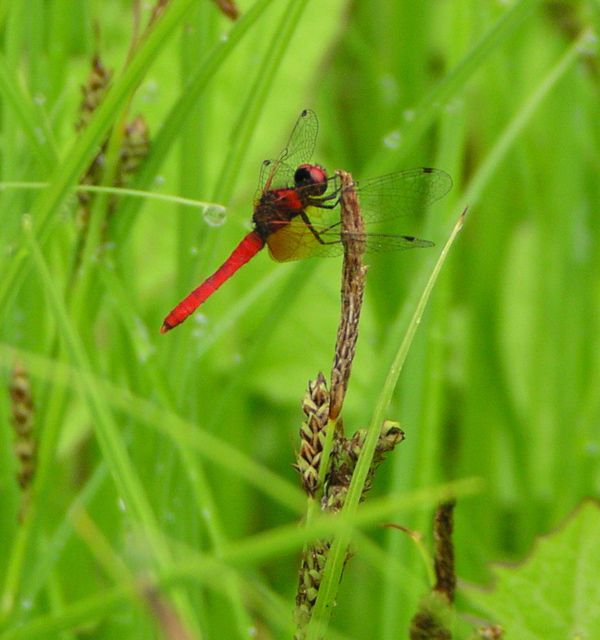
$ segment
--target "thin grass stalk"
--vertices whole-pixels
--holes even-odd
[[[224,210],[224,208],[216,203],[184,197],[172,194],[166,194],[114,186],[92,185],[78,185],[72,190],[76,193],[103,193],[116,196],[122,199],[126,196],[144,199],[161,201],[167,203],[190,207],[202,210],[210,208]],[[9,181],[5,182],[0,182],[0,189],[5,190],[11,189],[36,190],[44,189],[48,187],[50,183],[44,182]]]
[[[17,78],[11,73],[9,65],[4,57],[0,54],[0,93],[3,97],[4,104],[9,107],[15,119],[19,122],[29,144],[33,148],[35,158],[41,166],[44,176],[49,174],[58,161],[58,151],[52,134],[45,120],[42,120],[43,131],[39,133],[40,120],[33,105],[31,97],[26,94]]]

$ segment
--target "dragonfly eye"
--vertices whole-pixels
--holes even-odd
[[[306,164],[301,164],[296,170],[294,174],[294,182],[296,187],[302,187],[305,194],[313,196],[319,196],[324,194],[327,189],[327,174],[324,168],[318,165]]]

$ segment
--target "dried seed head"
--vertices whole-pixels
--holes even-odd
[[[355,468],[366,438],[366,429],[360,429],[350,438],[340,438],[335,442],[331,458],[332,462],[325,493],[322,502],[322,506],[324,510],[338,511],[342,508]],[[362,501],[366,494],[371,488],[375,472],[378,467],[384,459],[386,454],[404,439],[404,434],[396,422],[384,421],[361,497]]]
[[[434,525],[434,534],[435,544],[434,565],[436,577],[436,583],[433,589],[421,599],[418,610],[411,622],[410,633],[410,638],[417,640],[421,638],[438,638],[442,640],[451,639],[450,629],[452,625],[452,605],[456,584],[456,577],[454,571],[454,552],[452,539],[454,500],[439,504],[436,510]]]
[[[214,0],[222,13],[231,19],[235,20],[239,18],[239,10],[234,1],[232,0]]]
[[[13,368],[9,388],[13,429],[15,433],[14,444],[14,451],[18,462],[17,481],[22,493],[21,507],[19,517],[20,522],[24,519],[29,504],[31,482],[35,472],[37,444],[34,433],[34,421],[35,413],[30,381],[27,371],[22,363],[16,362]]]
[[[149,130],[143,115],[137,115],[134,119],[125,126],[116,181],[116,186],[124,186],[136,172],[144,158],[148,155],[149,149]]]
[[[451,640],[452,636],[450,630],[452,615],[449,605],[445,598],[436,591],[432,591],[425,596],[419,604],[419,609],[411,621],[409,636],[410,640],[423,640],[427,639],[444,640]]]
[[[122,137],[118,163],[114,170],[113,187],[123,187],[128,184],[149,151],[149,135],[147,126],[142,116],[138,116],[125,126]],[[82,87],[84,97],[80,110],[80,119],[75,127],[79,131],[86,127],[93,113],[102,101],[110,83],[112,73],[103,66],[99,56],[95,56],[92,61],[92,69],[86,85]],[[79,232],[79,240],[74,263],[75,267],[74,272],[78,273],[87,240],[89,219],[91,214],[95,194],[80,190],[77,194],[79,206],[76,213],[75,219]],[[106,156],[109,137],[105,139],[80,180],[80,185],[93,186],[101,185],[104,179]],[[109,219],[116,209],[119,201],[117,196],[111,196],[107,202],[106,217],[102,229],[102,243],[107,241]]]
[[[437,506],[435,517],[434,528],[435,550],[434,565],[436,577],[436,583],[434,589],[439,592],[444,594],[449,602],[453,602],[456,588],[456,580],[454,560],[454,549],[452,537],[453,531],[453,513],[455,505],[455,501],[448,501]]]
[[[104,67],[99,56],[95,55],[92,59],[92,66],[86,84],[81,87],[83,98],[79,108],[80,116],[75,127],[78,132],[87,126],[93,113],[102,101],[110,83],[112,72]]]
[[[115,187],[124,187],[128,185],[149,152],[150,146],[149,130],[143,115],[138,115],[125,126],[119,154],[119,161],[116,169],[113,183]],[[118,195],[112,195],[108,203],[107,210],[107,220],[104,229],[104,241],[106,241],[107,227],[110,223],[110,219],[118,208],[119,199]]]
[[[98,54],[92,58],[90,72],[86,84],[81,87],[83,97],[79,111],[79,119],[75,125],[76,131],[80,132],[86,128],[94,112],[103,100],[111,81],[112,72],[104,67]],[[99,185],[102,180],[107,142],[105,140],[100,149],[89,165],[85,173],[80,180],[81,185]],[[76,215],[76,222],[82,234],[85,234],[91,210],[92,194],[88,192],[78,192],[77,197],[79,205]]]
[[[304,549],[299,572],[299,580],[296,598],[296,609],[294,615],[295,621],[299,631],[295,638],[297,640],[303,638],[303,630],[309,622],[312,609],[316,601],[322,578],[330,546],[329,541],[318,541]]]
[[[325,428],[328,422],[329,410],[329,394],[324,376],[320,371],[315,381],[310,381],[303,402],[302,408],[306,417],[300,428],[300,448],[294,468],[300,473],[302,484],[306,493],[313,497],[318,487],[319,468],[322,454],[325,435]]]

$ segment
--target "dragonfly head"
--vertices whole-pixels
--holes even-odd
[[[328,178],[326,170],[322,166],[314,164],[300,164],[297,168],[294,174],[294,182],[296,187],[302,187],[304,193],[311,196],[321,196],[326,192],[328,185]]]

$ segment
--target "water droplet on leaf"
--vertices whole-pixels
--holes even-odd
[[[226,220],[227,216],[226,208],[220,205],[213,204],[206,206],[203,210],[203,217],[205,221],[209,226],[214,227],[218,227],[223,225]]]
[[[390,149],[396,149],[399,147],[401,139],[401,135],[399,130],[394,130],[388,134],[384,137],[383,142],[384,146]]]

